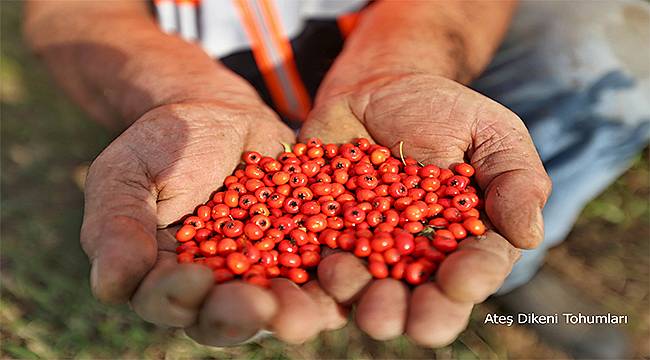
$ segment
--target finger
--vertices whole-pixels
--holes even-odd
[[[312,137],[318,137],[325,143],[343,143],[350,142],[352,139],[361,137],[370,139],[371,137],[365,127],[356,117],[352,112],[346,102],[338,102],[325,106],[320,106],[312,111],[309,115],[298,136],[299,141],[305,142]]]
[[[464,302],[479,303],[498,290],[509,273],[519,256],[520,251],[502,237],[494,232],[489,230],[483,237],[465,239],[459,244],[459,249],[448,256],[442,263],[436,275],[436,283],[446,296],[458,302]]]
[[[318,268],[318,277],[321,287],[338,303],[346,304],[354,301],[364,288],[368,285],[372,278],[370,274],[367,270],[363,262],[352,254],[348,253],[338,252],[323,258]]]
[[[322,318],[323,330],[335,330],[341,328],[346,325],[348,317],[348,310],[335,302],[333,298],[328,295],[320,286],[318,282],[314,280],[307,283],[300,288],[311,297],[316,303]]]
[[[81,244],[91,263],[91,289],[96,298],[104,302],[115,303],[126,302],[132,295],[140,281],[152,267],[156,259],[157,253],[156,238],[156,199],[154,195],[153,185],[147,175],[146,166],[126,148],[108,147],[91,165],[86,182],[84,216],[81,232]]]
[[[257,286],[236,281],[215,286],[206,299],[200,311],[197,324],[185,329],[188,335],[201,344],[215,346],[231,346],[244,342],[266,327],[278,310],[278,303],[270,290]]]
[[[315,301],[310,296],[294,283],[286,279],[276,278],[271,281],[271,290],[277,299],[278,305],[278,310],[270,324],[275,336],[279,339],[288,343],[296,344],[300,344],[317,335],[320,330],[324,329],[324,320],[319,312],[319,307]]]
[[[453,342],[456,338],[465,328],[468,322],[472,307],[472,303],[463,303],[455,302],[446,297],[432,282],[418,286],[412,293],[406,327],[406,334],[417,343],[420,345],[435,348],[445,346]]]
[[[143,319],[154,324],[177,327],[184,327],[192,325],[195,321],[202,302],[212,287],[214,282],[212,272],[209,268],[196,264],[178,264],[175,254],[161,251],[154,267],[143,280],[131,300],[131,305],[134,311]]]
[[[356,321],[360,329],[376,340],[387,340],[399,337],[404,331],[407,315],[409,292],[404,283],[394,279],[381,279],[373,282],[362,295],[357,307],[356,314]]]
[[[474,142],[471,153],[471,163],[476,169],[476,178],[480,187],[485,191],[485,208],[490,220],[502,234],[515,246],[527,249],[536,247],[543,239],[544,232],[543,227],[542,210],[551,191],[551,181],[546,173],[528,132],[523,123],[516,115],[497,103],[491,101],[489,106],[484,106],[478,114],[474,132]]]

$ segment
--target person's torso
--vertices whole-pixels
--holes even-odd
[[[221,59],[224,64],[250,82],[258,91],[265,101],[276,108],[285,116],[294,120],[304,119],[318,86],[334,59],[341,50],[344,39],[354,26],[358,13],[366,4],[364,0],[186,0],[154,0],[158,22],[162,30],[168,33],[177,34],[188,41],[197,42],[212,57]]]

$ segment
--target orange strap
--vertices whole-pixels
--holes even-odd
[[[341,33],[346,39],[353,30],[356,26],[359,19],[359,12],[351,13],[342,15],[337,18],[337,24]]]
[[[254,58],[268,88],[273,101],[282,113],[294,119],[304,120],[311,107],[309,96],[297,70],[292,49],[288,38],[285,36],[271,0],[236,0],[236,4],[240,13],[243,24],[249,37]]]

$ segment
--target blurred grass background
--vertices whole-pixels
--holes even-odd
[[[0,335],[0,358],[259,358],[460,358],[464,359],[491,358],[562,358],[567,356],[550,344],[545,344],[531,331],[522,327],[483,327],[480,319],[496,306],[489,301],[476,309],[469,327],[455,343],[444,349],[428,350],[414,346],[405,338],[383,343],[366,338],[353,326],[325,334],[303,346],[286,346],[272,339],[236,348],[221,349],[198,346],[178,331],[171,329],[158,329],[140,320],[125,306],[104,306],[92,300],[87,279],[89,266],[77,242],[84,200],[77,184],[83,181],[86,166],[110,141],[110,134],[86,118],[53,84],[43,68],[24,46],[20,36],[21,4],[16,1],[1,1],[1,49],[0,64],[2,192]],[[549,255],[546,265],[589,294],[609,311],[629,315],[631,323],[626,327],[633,339],[633,353],[638,357],[648,358],[650,351],[649,255],[650,251],[649,162],[647,152],[638,158],[628,172],[585,209],[569,239]]]

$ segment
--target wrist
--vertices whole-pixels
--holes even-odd
[[[392,83],[417,78],[430,78],[432,82],[444,79],[455,81],[452,76],[442,70],[440,71],[425,71],[413,69],[395,67],[393,68],[374,69],[370,72],[367,72],[361,76],[348,76],[344,71],[330,72],[324,80],[319,89],[314,103],[316,107],[323,103],[329,102],[333,99],[344,97],[359,100],[367,97],[378,89]]]
[[[352,88],[376,78],[388,78],[411,74],[419,74],[439,77],[466,84],[479,75],[489,62],[507,28],[515,4],[508,1],[494,2],[471,2],[383,1],[375,3],[364,10],[356,27],[346,41],[344,48],[321,85],[323,97]]]
[[[118,75],[121,80],[101,84],[116,84],[115,91],[103,91],[127,121],[135,119],[150,109],[170,104],[187,103],[216,103],[246,106],[264,106],[263,102],[253,87],[246,81],[206,54],[197,46],[183,42],[178,44],[182,51],[166,46],[161,46],[134,57],[122,67]],[[174,42],[181,39],[173,38]]]
[[[456,84],[456,86],[463,87],[461,84],[444,76],[421,72],[393,72],[380,74],[372,78],[367,78],[353,85],[344,87],[331,87],[324,92],[319,92],[314,108],[318,112],[320,108],[329,109],[336,108],[349,111],[362,122],[366,119],[367,109],[378,102],[385,103],[386,97],[393,98],[393,103],[403,97],[410,97],[409,93],[425,95],[433,89],[442,88],[448,88],[450,83]]]

